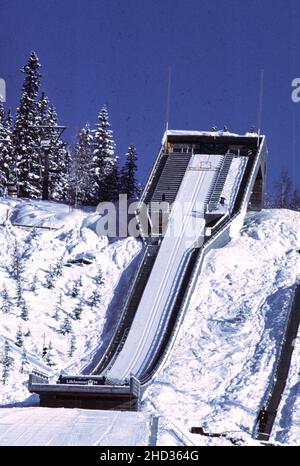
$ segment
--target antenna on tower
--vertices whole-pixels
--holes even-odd
[[[258,135],[258,140],[257,145],[259,145],[259,141],[261,129],[262,119],[263,100],[264,84],[264,69],[261,69],[260,82],[259,98],[258,105],[258,117],[257,121]]]
[[[170,108],[170,103],[171,85],[171,81],[172,71],[171,66],[169,66],[168,73],[168,80],[167,97],[166,116],[166,131],[168,131],[169,127]]]

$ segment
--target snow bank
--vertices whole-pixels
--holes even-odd
[[[28,372],[35,368],[56,376],[62,370],[77,372],[88,363],[102,341],[104,325],[106,334],[110,330],[106,324],[112,311],[109,307],[112,297],[128,288],[136,266],[134,259],[141,249],[140,243],[132,238],[116,241],[110,245],[106,237],[99,237],[84,224],[91,214],[87,211],[79,211],[69,212],[69,207],[55,202],[6,200],[0,201],[0,213],[14,223],[26,224],[63,225],[57,230],[36,230],[13,227],[10,222],[0,228],[0,300],[2,304],[0,324],[0,353],[3,349],[5,339],[9,343],[14,364],[6,385],[0,384],[0,405],[6,405],[16,403],[30,403],[34,398],[29,396],[27,389]],[[16,249],[20,257],[22,297],[28,308],[28,321],[23,320],[20,316],[21,312],[17,302],[16,280],[11,277],[11,270]],[[28,363],[25,367],[25,373],[20,373],[23,348],[16,345],[16,334],[20,326]],[[3,292],[6,288],[11,304],[8,314],[3,311]],[[50,341],[53,348],[50,352],[49,361],[41,357],[44,344],[48,349]],[[66,317],[71,325],[71,333],[62,334],[61,330]],[[75,312],[78,305],[82,306],[80,319],[76,319]],[[70,357],[72,343],[77,348]],[[100,269],[103,283],[98,285]],[[99,293],[95,300],[100,302],[92,303],[95,293]],[[88,259],[87,264],[81,263],[82,258]],[[2,367],[0,363],[0,380],[2,377]],[[52,273],[53,279],[48,280]]]
[[[171,356],[165,367],[145,393],[143,404],[143,409],[185,424],[185,434],[193,426],[202,426],[207,432],[224,433],[239,437],[241,432],[252,442],[251,437],[253,426],[273,374],[274,364],[279,347],[292,293],[291,288],[300,274],[300,214],[292,211],[276,210],[248,214],[245,225],[240,236],[225,247],[211,252],[207,258]],[[299,358],[294,362],[296,369],[299,365]],[[296,420],[299,430],[299,415]],[[209,439],[217,443],[221,441]]]
[[[7,221],[18,225],[41,226],[55,228],[60,228],[66,224],[69,228],[72,224],[78,226],[91,215],[91,208],[90,207],[75,209],[65,204],[52,201],[43,201],[28,199],[21,199],[1,198],[0,207],[0,221],[3,222]]]

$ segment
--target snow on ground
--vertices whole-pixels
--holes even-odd
[[[257,414],[262,404],[272,378],[275,360],[278,353],[292,294],[292,286],[300,275],[300,213],[280,210],[248,214],[245,225],[239,238],[232,240],[226,247],[211,252],[208,256],[170,358],[144,395],[143,410],[171,419],[174,423],[181,422],[183,432],[187,434],[192,426],[202,426],[204,430],[214,433],[225,433],[236,438],[243,438],[243,442],[252,443],[251,436]],[[300,358],[294,353],[294,380],[290,383],[292,390],[286,395],[292,399],[299,390],[298,374]],[[298,404],[286,406],[289,418],[295,420],[293,439],[299,434],[299,394]],[[220,443],[226,440],[201,437],[201,442]],[[274,434],[277,441],[286,441],[282,436]],[[165,433],[159,441],[165,442]]]
[[[102,446],[130,446],[147,445],[149,440],[149,429],[150,421],[149,417],[143,413],[87,410],[56,408],[58,409],[44,408],[5,408],[0,411],[0,446],[83,446],[87,445]]]
[[[78,210],[70,211],[68,206],[52,202],[0,199],[0,217],[6,224],[0,227],[0,300],[2,304],[0,324],[0,351],[3,352],[4,340],[9,343],[14,364],[6,384],[0,383],[0,405],[5,405],[24,402],[28,397],[28,403],[33,402],[27,390],[28,373],[34,368],[56,376],[60,371],[77,372],[88,363],[101,342],[104,325],[106,335],[113,330],[106,325],[107,321],[115,323],[117,316],[113,316],[108,303],[120,293],[123,300],[124,289],[128,288],[136,266],[136,259],[141,247],[139,242],[131,238],[116,241],[109,244],[106,237],[98,237],[91,228],[86,227],[95,216],[93,212]],[[22,296],[28,308],[28,320],[24,320],[20,317],[21,311],[17,304],[17,293],[16,280],[10,277],[16,251],[20,258]],[[24,374],[20,373],[23,348],[16,345],[16,334],[20,326],[28,361]],[[58,227],[58,230],[26,229],[12,226],[10,222],[29,225],[46,224]],[[8,312],[4,313],[3,302],[3,289],[7,290],[11,306]],[[50,341],[53,347],[48,362],[46,357],[42,359],[43,341],[48,348]],[[61,334],[61,327],[67,317],[71,325],[71,333]],[[79,320],[75,318],[75,310],[82,302],[82,312]],[[73,263],[80,258],[88,259],[89,264]],[[97,284],[98,276],[101,269],[103,284]],[[72,334],[76,349],[71,357]],[[100,294],[92,306],[94,291]],[[2,376],[2,365],[0,365],[0,379]],[[48,279],[52,272],[54,279]]]
[[[26,426],[27,408],[2,408],[9,406],[37,404],[36,398],[28,395],[27,386],[28,373],[33,367],[55,375],[62,370],[78,372],[92,360],[102,342],[109,340],[112,324],[116,319],[111,310],[122,307],[110,304],[117,298],[122,301],[137,264],[141,244],[130,238],[111,243],[94,233],[97,214],[88,210],[70,211],[68,206],[51,202],[8,200],[0,200],[0,207],[0,239],[0,297],[5,286],[12,303],[9,313],[5,314],[2,305],[0,325],[0,348],[6,338],[10,346],[14,364],[6,385],[0,385],[0,444],[31,444],[34,432],[41,431],[47,436],[36,443],[85,444],[87,427],[93,434],[88,442],[95,444],[147,444],[149,431],[144,427],[138,427],[140,421],[145,424],[149,414],[159,417],[157,439],[158,445],[211,445],[254,444],[251,436],[257,414],[263,403],[271,381],[289,308],[293,286],[300,274],[300,213],[288,211],[266,211],[248,214],[243,231],[225,247],[209,253],[170,358],[144,395],[142,416],[139,421],[129,413],[92,413],[87,415],[81,410],[50,410],[43,408],[28,408],[34,423]],[[288,444],[297,444],[300,432],[300,399],[299,380],[300,340],[296,340],[289,377],[273,432],[272,441]],[[29,309],[29,321],[22,320],[16,301],[17,292],[15,281],[11,276],[12,259],[17,248],[21,255],[23,296]],[[76,341],[76,352],[70,358],[70,335],[60,334],[60,326],[68,315]],[[21,326],[28,362],[24,374],[20,373],[22,348],[15,345],[17,328]],[[191,426],[202,426],[207,432],[224,434],[227,436],[209,438],[189,433]],[[35,230],[13,227],[10,223],[56,226],[57,230]],[[56,364],[50,367],[42,356],[44,334],[46,346],[52,341],[53,348],[50,360]],[[54,289],[45,287],[50,270],[54,270],[61,262],[62,275],[53,279]],[[94,290],[100,290],[101,303],[93,307],[89,305]],[[74,309],[82,298],[83,309],[80,321],[74,318]],[[139,440],[130,440],[124,436],[127,431],[138,432],[140,428]],[[80,279],[79,296],[71,297],[75,282]],[[18,433],[10,437],[8,426],[20,425]],[[96,282],[100,267],[104,283],[98,286]],[[78,259],[88,259],[88,264],[73,263]],[[60,440],[60,434],[67,431],[69,436]],[[36,275],[36,291],[31,290]]]

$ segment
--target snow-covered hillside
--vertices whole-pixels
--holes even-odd
[[[29,396],[27,389],[28,372],[34,368],[55,375],[62,370],[77,371],[86,365],[98,347],[105,328],[105,338],[109,336],[116,318],[109,307],[112,298],[122,301],[135,269],[137,256],[140,250],[140,243],[130,238],[109,243],[106,237],[98,237],[93,230],[96,216],[93,212],[77,210],[70,211],[68,206],[52,202],[8,200],[0,200],[0,223],[6,223],[0,227],[0,286],[1,308],[0,331],[0,349],[3,357],[4,341],[8,342],[13,363],[5,385],[0,382],[0,404],[5,405],[26,400]],[[10,223],[49,226],[58,230],[29,229],[14,227]],[[48,350],[44,358],[42,356],[44,342]],[[4,368],[0,363],[0,379]],[[76,261],[83,259],[89,263],[85,264]],[[20,372],[23,362],[23,373]]]
[[[171,356],[164,368],[147,391],[144,401],[144,408],[164,417],[168,417],[181,425],[186,434],[192,426],[202,426],[205,430],[215,433],[229,432],[231,436],[242,437],[249,442],[257,414],[263,403],[265,394],[272,378],[275,359],[278,353],[294,284],[300,275],[300,213],[280,210],[249,214],[240,237],[221,249],[211,252],[208,256]],[[300,358],[299,353],[300,342],[298,336],[293,361],[293,380],[287,385],[293,390],[292,394],[285,394],[292,402],[285,409],[289,422],[285,430],[300,428],[299,415],[296,411],[300,404],[299,375]],[[295,441],[295,432],[292,440],[287,432],[279,436],[280,425],[275,427],[273,438],[283,442]],[[217,443],[221,440],[195,436],[203,443]],[[170,442],[170,435],[166,437],[167,423],[161,438],[161,442]]]
[[[257,413],[264,401],[273,376],[274,364],[278,354],[292,294],[292,288],[300,274],[300,213],[279,210],[249,213],[241,234],[225,247],[211,252],[208,256],[170,358],[144,395],[142,408],[145,413],[160,417],[158,437],[158,444],[233,444],[226,438],[208,438],[188,433],[191,426],[201,426],[212,433],[225,433],[242,444],[256,443],[251,437]],[[0,384],[0,405],[35,404],[35,397],[29,396],[26,386],[29,371],[34,368],[57,375],[61,370],[78,371],[90,363],[101,342],[108,342],[116,315],[113,310],[120,309],[137,264],[141,247],[139,242],[130,238],[109,243],[106,238],[98,237],[94,231],[97,215],[91,211],[70,211],[68,206],[51,202],[7,200],[0,200],[0,244],[0,295],[2,302],[0,326],[0,346],[3,352],[4,340],[8,342],[14,363],[5,385]],[[300,391],[299,387],[300,337],[296,339],[289,378],[273,431],[272,441],[296,445],[300,429]],[[57,229],[49,230],[14,227],[11,223],[43,225]],[[48,348],[52,342],[52,350],[42,359],[43,339]],[[71,332],[63,334],[66,318],[71,325]],[[16,345],[19,326],[24,346]],[[25,303],[29,320],[21,319]],[[18,269],[21,280],[21,292],[17,285]],[[24,365],[24,347],[28,363]],[[5,300],[11,301],[11,307],[5,305]],[[20,373],[23,360],[24,373]]]

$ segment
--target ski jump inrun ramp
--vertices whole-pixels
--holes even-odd
[[[267,149],[265,138],[254,133],[239,135],[227,132],[167,131],[164,135],[160,149],[142,196],[136,215],[141,237],[144,243],[144,252],[109,345],[93,366],[80,375],[65,375],[56,383],[51,383],[46,375],[35,372],[30,375],[29,390],[39,394],[41,406],[50,406],[129,410],[137,410],[143,391],[160,369],[168,357],[191,297],[205,257],[211,249],[222,247],[230,240],[232,232],[241,229],[247,210],[262,210],[265,183]]]

